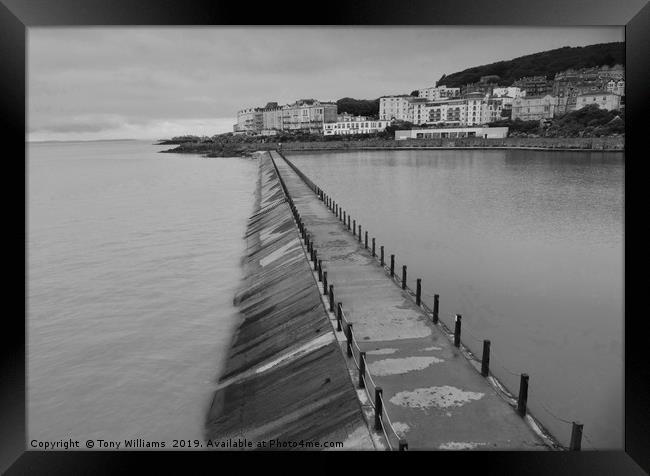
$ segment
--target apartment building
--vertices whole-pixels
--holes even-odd
[[[385,96],[380,98],[379,120],[394,120],[411,121],[409,106],[415,98],[407,95],[399,95],[395,96]]]
[[[324,122],[335,122],[337,117],[337,107],[336,103],[322,102],[312,99],[302,99],[290,105],[283,106],[282,111],[282,130],[295,131],[299,130],[314,133],[318,133],[322,132]]]
[[[263,113],[261,108],[246,108],[248,109],[243,109],[237,112],[237,123],[233,128],[235,132],[249,132],[253,133],[261,131],[263,127]]]

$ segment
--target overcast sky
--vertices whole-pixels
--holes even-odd
[[[289,28],[285,27],[135,28],[30,28],[28,32],[28,128],[30,140],[79,140],[132,138],[155,139],[188,133],[211,135],[232,130],[237,110],[244,107],[261,106],[270,101],[286,103],[302,98],[334,100],[344,97],[371,99],[388,94],[408,93],[415,89],[433,85],[443,73],[451,73],[470,67],[564,46],[578,46],[624,40],[624,30],[620,27],[538,28],[506,27],[411,27]]]

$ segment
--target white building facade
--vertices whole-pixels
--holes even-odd
[[[518,87],[495,87],[492,91],[492,95],[498,97],[503,97],[518,98],[526,95],[526,91],[525,91]]]
[[[409,112],[409,106],[414,98],[411,96],[402,95],[400,96],[386,96],[380,98],[379,119],[382,120],[393,120],[412,121]]]
[[[451,100],[443,101],[428,104],[428,119],[424,123],[451,126],[462,126],[466,125],[467,117],[467,101],[463,99],[455,99]]]
[[[449,88],[445,86],[438,87],[432,87],[420,89],[418,91],[418,97],[426,99],[430,101],[438,101],[450,99],[460,97],[461,93],[460,88]]]
[[[616,80],[610,80],[607,84],[606,89],[608,92],[619,95],[620,96],[624,96],[625,94],[625,81],[623,80],[614,81]]]
[[[261,131],[263,127],[263,113],[261,108],[246,108],[248,109],[243,109],[237,112],[237,123],[233,128],[234,132],[249,132],[253,133]]]
[[[521,97],[514,100],[512,106],[512,120],[519,119],[526,121],[535,120],[551,119],[555,116],[559,98],[549,95],[539,96]]]
[[[620,109],[621,103],[621,97],[620,95],[608,92],[602,92],[598,93],[591,93],[579,95],[576,100],[576,109],[580,109],[587,106],[595,104],[601,109],[610,110],[616,110]]]
[[[416,139],[456,138],[475,137],[491,139],[492,138],[505,138],[508,134],[508,127],[461,127],[457,128],[435,128],[404,130],[395,131],[395,140]]]
[[[374,134],[383,131],[392,122],[388,120],[375,120],[360,116],[341,115],[337,118],[337,122],[324,123],[322,132],[325,136],[336,135]]]

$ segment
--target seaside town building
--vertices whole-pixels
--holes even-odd
[[[467,103],[467,117],[466,121],[464,125],[470,126],[477,125],[482,123],[482,110],[484,101],[488,96],[480,92],[474,92],[465,95]]]
[[[269,102],[263,109],[263,131],[270,131],[272,130],[279,131],[283,130],[282,113],[282,107],[276,102]]]
[[[614,81],[616,80],[611,80],[608,82],[606,87],[606,91],[616,94],[620,96],[625,96],[625,81],[621,79],[622,80]]]
[[[553,95],[558,98],[558,113],[562,114],[577,109],[577,97],[583,94],[595,93],[603,91],[608,91],[614,93],[619,93],[620,97],[624,95],[624,68],[620,65],[616,65],[612,67],[607,66],[577,69],[570,69],[556,74],[553,83]]]
[[[515,99],[512,104],[512,119],[520,119],[524,121],[550,119],[554,117],[556,113],[557,103],[557,98],[549,94],[542,96],[528,96]]]
[[[263,114],[261,108],[246,108],[248,109],[243,109],[237,112],[237,124],[233,128],[234,132],[246,133],[245,132],[253,133],[261,131],[263,127]]]
[[[337,103],[323,102],[312,99],[301,99],[292,104],[280,106],[275,102],[270,102],[263,108],[251,108],[238,111],[237,118],[237,123],[234,127],[234,133],[240,133],[244,132],[265,135],[273,135],[275,131],[301,131],[321,134],[323,123],[336,121],[337,113]]]
[[[547,80],[545,76],[532,76],[520,78],[511,85],[525,92],[529,96],[543,96],[552,93],[553,87],[553,81]]]
[[[371,119],[364,116],[355,116],[348,114],[342,114],[337,117],[337,122],[332,122],[324,123],[322,133],[327,136],[334,135],[371,134],[381,132],[389,125],[391,121]]]
[[[509,87],[495,87],[492,91],[492,95],[500,98],[504,97],[508,97],[514,99],[526,95],[526,91],[524,91],[518,87],[511,86]]]
[[[456,138],[472,137],[491,138],[505,138],[508,134],[508,127],[459,127],[457,128],[431,128],[423,129],[401,130],[395,131],[395,140],[416,139]]]
[[[502,119],[502,112],[504,108],[504,99],[510,100],[509,105],[515,98],[498,98],[477,92],[468,94],[461,98],[433,102],[429,101],[412,101],[410,108],[410,114],[409,121],[416,125],[433,124],[444,126],[471,126],[490,123]]]
[[[610,92],[597,92],[593,93],[586,93],[578,96],[576,102],[576,111],[584,107],[595,104],[601,109],[610,110],[618,110],[621,106],[621,96]]]
[[[410,105],[415,98],[413,96],[405,95],[398,95],[394,96],[385,96],[380,98],[379,120],[395,120],[410,121],[412,120],[412,116],[409,110]]]
[[[418,91],[418,97],[426,99],[430,101],[439,101],[459,97],[461,93],[460,88],[449,88],[445,85],[437,87],[432,87],[420,89]]]
[[[337,107],[336,103],[322,102],[312,99],[302,99],[290,105],[283,107],[282,116],[282,130],[294,131],[299,130],[314,133],[321,133],[324,122],[332,122],[336,121],[337,113]]]
[[[421,98],[417,97],[410,100],[408,108],[408,121],[418,125],[423,124],[429,122],[429,113],[432,102],[425,98]]]
[[[480,124],[488,124],[499,120],[504,119],[503,113],[504,107],[504,100],[509,100],[510,107],[515,98],[510,98],[506,96],[502,97],[496,97],[492,96],[485,99],[482,103]]]

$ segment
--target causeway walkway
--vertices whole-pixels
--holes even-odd
[[[511,400],[500,391],[492,378],[482,378],[478,368],[468,360],[461,349],[455,347],[444,329],[432,322],[431,315],[415,304],[413,298],[390,278],[389,274],[358,240],[277,152],[270,152],[304,224],[311,235],[316,250],[334,290],[335,302],[341,302],[347,320],[353,324],[353,330],[360,349],[364,351],[372,379],[383,391],[383,403],[397,435],[388,435],[393,447],[397,446],[397,436],[408,440],[408,449],[544,450],[552,449],[532,418],[518,416]],[[357,393],[366,411],[370,403],[364,390]],[[357,378],[353,359],[346,358],[353,379]],[[342,352],[346,350],[343,332],[337,332]],[[374,388],[369,388],[368,394],[374,395]],[[396,275],[401,275],[401,269],[395,269]]]

